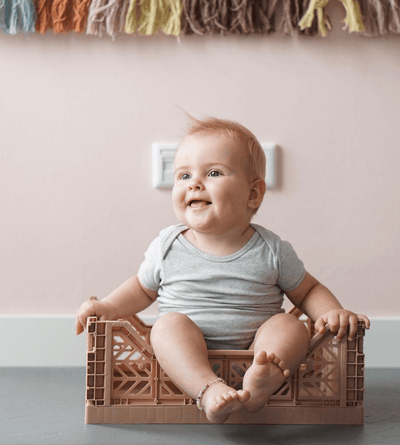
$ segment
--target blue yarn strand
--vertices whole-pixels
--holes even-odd
[[[0,0],[0,30],[4,33],[6,33],[7,28],[6,13],[6,0]]]
[[[36,14],[34,2],[33,0],[0,0],[0,28],[5,34],[14,35],[20,32],[35,32]]]

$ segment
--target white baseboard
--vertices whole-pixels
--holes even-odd
[[[86,344],[86,334],[75,336],[74,331],[75,316],[0,316],[0,367],[64,367],[85,366]],[[364,347],[367,368],[400,368],[400,355],[395,353],[394,349],[400,334],[400,317],[394,318],[371,318],[371,330],[366,331]],[[143,321],[152,322],[150,318]]]

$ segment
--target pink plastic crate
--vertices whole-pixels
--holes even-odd
[[[151,326],[145,324],[135,315],[128,320],[108,321],[98,321],[96,317],[89,318],[87,332],[86,423],[209,423],[203,412],[198,410],[194,400],[177,386],[164,372],[155,358],[150,342]],[[359,320],[355,340],[338,342],[329,330],[323,334],[314,335],[314,328],[310,320],[305,319],[311,339],[305,361],[294,375],[287,379],[271,398],[263,409],[257,413],[236,412],[231,415],[226,423],[251,424],[364,424],[364,362],[363,343],[365,332],[365,324]],[[216,375],[223,378],[230,386],[240,389],[244,373],[253,361],[253,352],[241,350],[209,350],[209,360]],[[290,312],[300,317],[301,312],[295,309]]]

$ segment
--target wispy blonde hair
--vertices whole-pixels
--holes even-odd
[[[214,117],[206,117],[202,119],[198,119],[185,112],[189,120],[189,124],[184,135],[183,140],[187,137],[202,133],[207,133],[216,132],[231,138],[236,141],[239,141],[242,148],[247,149],[250,162],[250,168],[249,177],[250,181],[261,179],[265,181],[266,169],[266,160],[265,153],[255,135],[242,125],[234,121],[216,118]]]

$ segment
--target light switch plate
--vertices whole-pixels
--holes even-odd
[[[153,187],[161,189],[170,189],[173,187],[174,175],[174,159],[176,151],[178,147],[178,143],[154,143],[152,147],[152,157],[153,179]],[[266,166],[266,184],[268,188],[272,188],[276,185],[275,162],[276,143],[260,143],[265,153],[267,161]]]
[[[266,175],[265,179],[267,188],[271,188],[275,187],[276,183],[276,161],[275,163],[276,143],[260,143],[265,153],[266,157]]]
[[[170,189],[173,187],[174,175],[174,159],[176,150],[178,147],[178,143],[154,143],[152,147],[152,157],[153,179],[153,187],[163,189]]]

